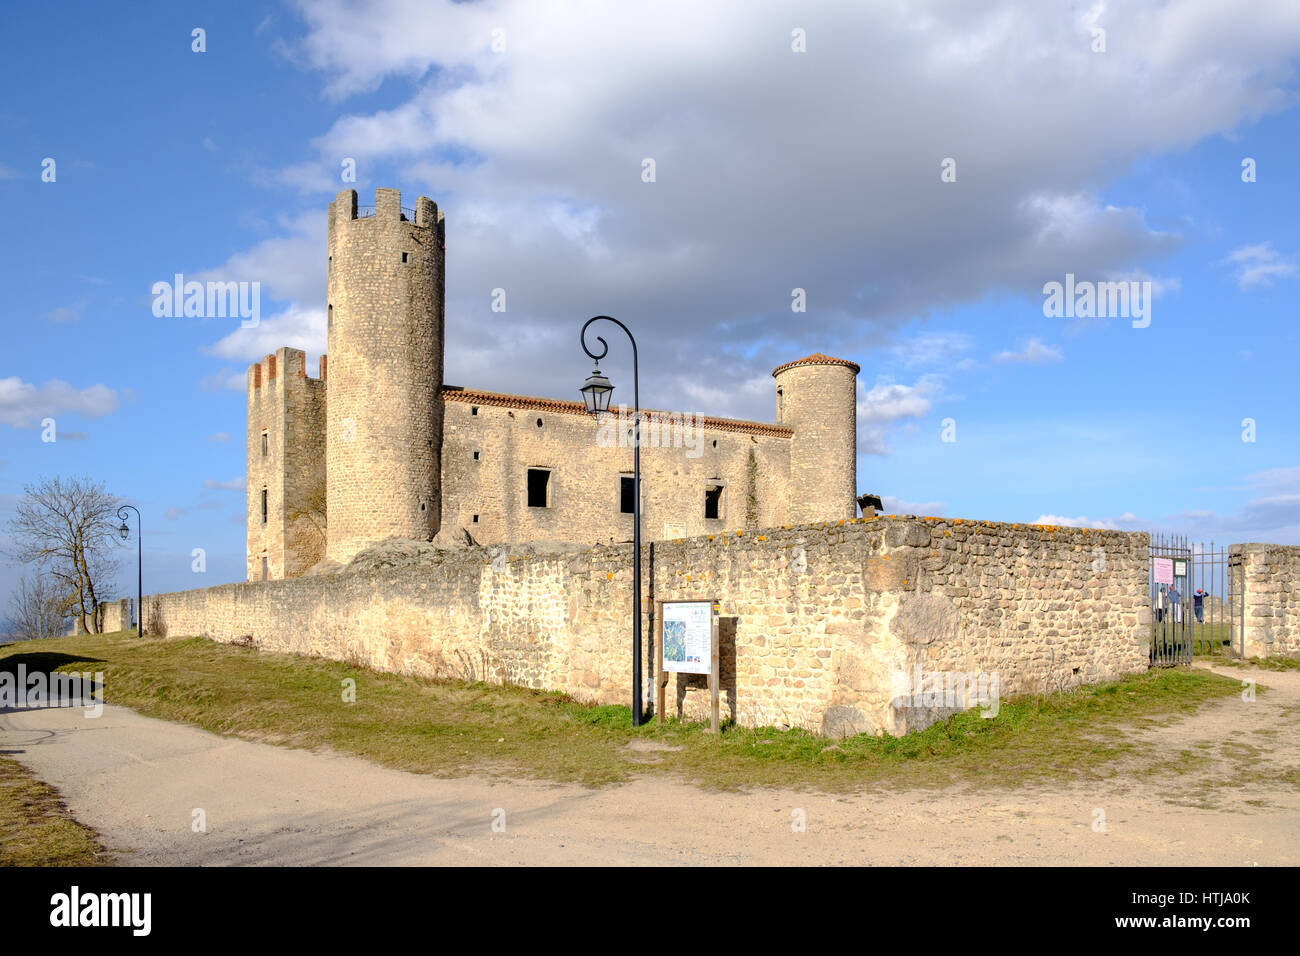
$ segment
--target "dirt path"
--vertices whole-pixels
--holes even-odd
[[[87,719],[80,708],[0,713],[0,752],[11,754],[61,790],[75,817],[98,830],[126,863],[186,865],[257,864],[1015,864],[1296,865],[1300,857],[1300,672],[1259,672],[1226,667],[1219,672],[1238,679],[1251,676],[1272,688],[1250,704],[1231,697],[1158,730],[1133,731],[1135,738],[1168,754],[1168,765],[1087,784],[987,792],[878,792],[839,797],[774,789],[717,794],[654,775],[600,790],[473,777],[443,780],[383,768],[362,760],[240,741],[107,706],[100,719]],[[194,810],[204,810],[207,832],[193,832]],[[504,810],[505,832],[493,832],[493,814]],[[1093,828],[1096,809],[1105,811],[1105,832]],[[794,831],[796,810],[805,814],[806,832]],[[629,759],[654,759],[642,751]]]

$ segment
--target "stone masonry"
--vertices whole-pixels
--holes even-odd
[[[721,603],[721,668],[724,714],[742,724],[800,727],[831,736],[860,732],[895,733],[924,726],[955,710],[942,701],[922,707],[907,694],[915,675],[996,674],[1001,697],[1057,691],[1146,669],[1148,657],[1147,534],[911,517],[878,517],[663,540],[643,550],[647,636],[655,599],[715,599]],[[363,560],[337,573],[145,597],[168,636],[204,635],[220,641],[248,640],[263,648],[354,661],[380,669],[434,677],[471,679],[564,691],[583,701],[623,703],[630,689],[631,546],[590,547],[559,544],[450,548],[415,543],[408,561],[378,567]],[[669,680],[669,713],[702,719],[708,704],[702,680],[680,675]],[[646,641],[647,700],[652,700],[654,648]]]
[[[1300,654],[1300,546],[1287,546],[1261,543],[1248,543],[1231,546],[1229,559],[1233,564],[1240,563],[1244,569],[1244,656],[1249,657],[1263,657]]]
[[[377,189],[373,211],[358,207],[356,191],[341,191],[328,210],[327,356],[321,356],[319,380],[305,376],[305,354],[285,347],[250,367],[248,381],[247,580],[281,579],[344,564],[370,543],[389,538],[472,540],[486,545],[511,541],[616,542],[631,539],[632,428],[626,412],[599,424],[576,402],[467,389],[443,383],[445,222],[433,201],[423,196],[407,211],[395,189]],[[775,369],[776,423],[755,422],[642,410],[643,536],[648,541],[814,521],[852,519],[856,513],[856,413],[858,364],[817,353]]]

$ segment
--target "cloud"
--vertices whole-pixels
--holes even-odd
[[[823,0],[799,7],[810,51],[791,52],[789,10],[777,2],[570,5],[554,8],[518,0],[473,4],[416,0],[297,2],[306,33],[289,51],[295,63],[323,73],[327,95],[342,100],[399,79],[404,98],[377,111],[360,106],[338,118],[282,176],[325,202],[346,156],[412,194],[423,189],[447,211],[448,379],[467,382],[478,367],[492,374],[478,386],[550,394],[553,372],[504,344],[525,333],[565,343],[581,317],[609,311],[635,326],[645,368],[674,368],[684,358],[713,355],[726,370],[711,386],[748,382],[810,350],[852,355],[873,329],[1010,291],[1037,307],[1043,282],[1066,273],[1095,276],[1127,273],[1179,247],[1180,238],[1146,224],[1142,210],[1107,201],[1105,185],[1144,157],[1187,148],[1289,106],[1300,20],[1290,0],[1262,0],[1245,19],[1209,0],[1133,3],[1105,10],[1109,35],[1127,37],[1124,48],[1099,57],[1088,49],[1089,11],[1067,14],[1031,0],[958,5],[932,0],[868,8]],[[298,279],[281,281],[286,300],[316,308],[324,294],[323,207],[312,243],[298,227],[283,250],[261,244],[253,259],[286,258]],[[646,375],[643,401],[670,406],[682,377]],[[770,416],[770,397],[754,393],[734,414]],[[792,287],[807,289],[810,311],[793,322],[788,305]],[[510,312],[490,313],[493,288],[509,291]],[[958,182],[940,183],[939,163],[956,158]],[[656,160],[656,182],[641,182],[642,160]],[[505,53],[492,52],[493,29],[504,28]]]
[[[228,432],[222,431],[218,431],[205,437],[205,441],[223,443],[231,441],[231,436]]]
[[[868,390],[859,380],[857,409],[858,423],[858,450],[860,454],[885,455],[889,453],[886,437],[889,426],[901,421],[920,418],[931,410],[934,399],[942,391],[940,382],[935,377],[923,377],[915,385],[880,382]]]
[[[1293,260],[1283,257],[1271,247],[1271,243],[1267,242],[1238,248],[1223,261],[1235,265],[1238,287],[1243,291],[1258,286],[1270,287],[1275,279],[1294,277],[1297,273],[1297,265]]]
[[[907,514],[927,516],[938,516],[943,514],[948,506],[946,502],[940,501],[918,502],[907,501],[893,496],[883,495],[881,499],[886,511],[892,514]]]
[[[49,322],[56,324],[61,324],[79,322],[85,309],[89,303],[88,299],[82,298],[69,305],[54,308],[45,314],[45,319]]]
[[[1029,524],[1087,528],[1109,530],[1138,530],[1143,524],[1142,520],[1129,511],[1117,517],[1109,518],[1091,519],[1085,516],[1071,517],[1052,514],[1043,514]]]
[[[199,382],[199,389],[206,392],[223,391],[245,392],[247,388],[247,373],[243,371],[224,368],[203,378]]]
[[[116,410],[119,400],[118,392],[100,383],[80,390],[62,380],[51,380],[39,385],[26,382],[17,377],[0,378],[0,423],[17,428],[27,428],[35,425],[45,418],[69,412],[97,419]]]
[[[319,355],[325,351],[327,340],[326,314],[323,308],[303,308],[295,303],[273,317],[263,320],[251,328],[236,328],[219,341],[203,350],[209,354],[226,359],[254,361],[274,352],[283,345],[303,350],[318,365]],[[244,389],[244,376],[240,372],[238,389]]]
[[[326,292],[326,216],[323,208],[316,211],[282,219],[279,225],[287,234],[263,240],[246,250],[232,255],[222,265],[202,271],[186,279],[204,282],[213,281],[260,282],[266,294],[274,301],[316,303],[323,303]]]
[[[246,477],[239,477],[224,481],[209,478],[204,480],[203,487],[207,489],[242,491],[246,489]]]
[[[1059,346],[1049,346],[1045,344],[1038,338],[1032,338],[1018,351],[1006,350],[992,356],[992,361],[999,363],[1012,363],[1043,364],[1062,361],[1065,355]]]

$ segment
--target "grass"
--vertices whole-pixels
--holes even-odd
[[[1160,759],[1138,747],[1124,729],[1156,726],[1239,691],[1239,682],[1203,671],[1164,668],[1132,676],[1118,683],[1080,688],[1064,694],[1003,701],[994,720],[969,711],[904,737],[859,736],[834,742],[804,731],[725,726],[722,735],[706,734],[703,725],[673,720],[633,729],[627,706],[587,706],[561,694],[472,683],[435,681],[371,671],[341,662],[270,653],[198,639],[140,639],[125,635],[87,635],[0,648],[0,671],[25,662],[29,671],[41,666],[104,671],[107,699],[145,714],[251,740],[351,754],[404,770],[448,776],[477,772],[603,785],[645,774],[676,774],[710,788],[786,786],[842,791],[879,787],[1016,786],[1026,782],[1107,776],[1131,770],[1134,761]],[[355,703],[343,702],[347,680],[355,681]]]
[[[111,856],[102,845],[94,831],[77,822],[68,814],[57,791],[34,777],[25,767],[8,757],[0,756],[0,866],[99,866],[113,863]]]

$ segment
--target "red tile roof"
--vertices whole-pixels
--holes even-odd
[[[852,361],[833,357],[820,353],[814,353],[803,358],[778,366],[772,373],[774,377],[784,370],[797,366],[812,365],[839,365],[851,368],[856,376],[861,370],[860,366]]]
[[[442,390],[443,401],[540,411],[587,415],[585,404],[581,402],[483,391],[453,386],[444,386]],[[700,416],[696,418],[699,426],[709,430],[729,432],[738,432],[787,438],[793,437],[793,430],[787,427],[768,423]],[[662,416],[681,414],[651,409],[641,409],[642,415],[654,414]]]

